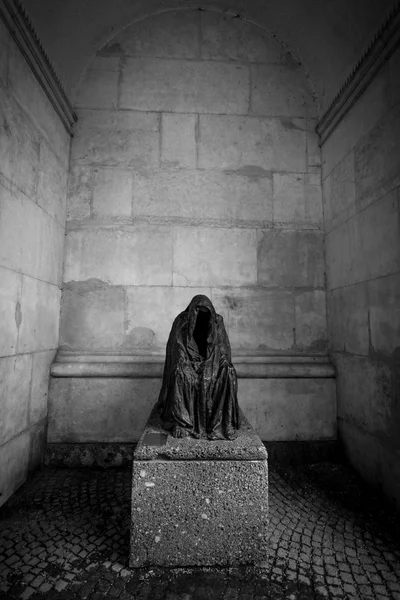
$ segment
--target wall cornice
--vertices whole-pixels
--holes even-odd
[[[51,366],[51,376],[56,377],[83,378],[89,377],[100,378],[162,378],[165,356],[152,354],[147,355],[89,354],[73,352],[59,352],[57,359]],[[335,370],[328,356],[271,355],[267,356],[247,355],[237,356],[233,355],[232,360],[239,378],[330,378],[335,377]]]
[[[379,71],[388,60],[400,44],[400,3],[398,1],[374,37],[366,50],[342,86],[327,110],[317,124],[316,131],[320,137],[320,143],[323,145],[359,98]]]
[[[67,97],[60,81],[26,13],[19,0],[0,0],[0,17],[5,24],[11,35],[30,67],[69,134],[72,134],[72,127],[77,118]]]

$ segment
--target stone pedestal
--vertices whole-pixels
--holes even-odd
[[[258,564],[266,559],[267,546],[268,502],[268,478],[267,453],[261,441],[242,415],[242,426],[236,439],[232,441],[216,441],[196,440],[191,438],[175,439],[164,433],[157,418],[153,412],[135,451],[133,467],[130,567],[162,566],[167,567],[190,566],[230,566],[242,564]]]

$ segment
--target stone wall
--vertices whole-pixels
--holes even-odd
[[[0,283],[0,506],[23,483],[29,470],[40,465],[46,436],[47,402],[49,371],[58,343],[58,336],[65,221],[69,136],[28,65],[0,18]]]
[[[400,330],[400,53],[398,49],[323,146],[324,221],[326,237],[328,332],[332,353],[338,372],[338,421],[340,435],[350,460],[368,480],[381,486],[386,493],[400,504],[400,395],[399,360]]]
[[[81,85],[77,105],[79,118],[72,145],[68,200],[68,220],[61,319],[61,349],[70,353],[114,355],[162,356],[173,319],[198,292],[208,295],[224,318],[235,356],[326,354],[326,333],[320,156],[315,130],[316,112],[310,86],[303,69],[278,41],[260,29],[238,18],[211,11],[183,10],[166,12],[127,27],[98,52]],[[130,413],[125,428],[137,436],[157,396],[160,379],[137,381],[95,380],[54,381],[50,441],[109,441],[130,435],[113,426],[117,414]],[[288,382],[276,383],[277,397],[265,380],[240,385],[254,422],[263,413],[259,427],[265,432],[266,408],[255,408],[281,396],[279,431],[287,431],[283,436],[306,436],[313,419],[324,425],[314,431],[315,437],[334,437],[334,395],[311,378],[287,390]],[[285,428],[295,397],[307,430],[299,433]],[[79,425],[71,421],[70,407],[78,403],[82,417]]]

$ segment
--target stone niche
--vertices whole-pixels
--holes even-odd
[[[79,119],[72,142],[68,192],[68,213],[60,329],[60,351],[53,367],[50,394],[49,443],[137,442],[159,392],[166,342],[171,322],[196,293],[209,296],[218,313],[223,316],[239,378],[239,401],[246,415],[263,440],[333,440],[336,434],[335,374],[327,358],[325,300],[325,284],[319,149],[315,127],[317,114],[310,85],[303,68],[277,40],[258,27],[224,13],[186,9],[164,12],[129,26],[97,52],[83,79],[76,106]]]

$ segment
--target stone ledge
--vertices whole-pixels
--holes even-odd
[[[69,352],[60,352],[56,360],[51,367],[51,376],[56,377],[71,377],[84,378],[88,377],[105,378],[162,378],[165,357],[161,354],[137,355],[122,355],[89,354]],[[276,355],[262,356],[241,355],[233,356],[232,360],[239,378],[334,378],[336,373],[328,356],[316,356]]]

